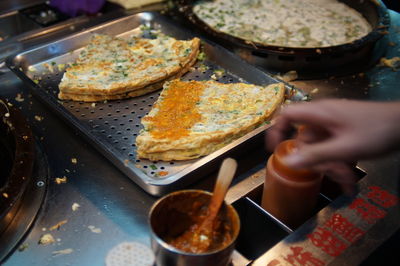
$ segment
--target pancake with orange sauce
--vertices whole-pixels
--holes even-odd
[[[164,84],[164,89],[149,113],[141,121],[144,127],[136,139],[137,153],[138,157],[153,160],[161,160],[165,161],[194,159],[211,153],[219,149],[256,128],[269,119],[273,113],[283,101],[285,88],[283,83],[278,83],[265,86],[259,86],[242,83],[225,84],[214,81],[189,81],[173,80]]]

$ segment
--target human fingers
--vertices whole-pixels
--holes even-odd
[[[295,168],[307,168],[312,167],[319,164],[332,161],[351,161],[356,160],[353,147],[351,141],[346,140],[346,138],[330,138],[324,141],[313,143],[302,143],[296,151],[289,155],[284,158],[285,163],[290,167]]]
[[[293,136],[290,136],[294,131],[295,130],[292,124],[284,117],[279,116],[275,121],[272,127],[270,128],[266,131],[265,140],[267,150],[271,151],[272,152],[277,145],[284,140]]]
[[[280,114],[280,117],[284,119],[289,123],[296,124],[303,124],[309,126],[316,126],[324,128],[334,122],[336,117],[332,114],[331,101],[316,101],[318,102],[304,103],[299,103],[290,105],[283,109]]]
[[[282,109],[278,116],[275,120],[273,126],[267,130],[266,135],[266,145],[268,150],[272,151],[278,143],[289,137],[293,137],[293,135],[296,125],[303,123],[307,125],[307,126],[321,124],[321,119],[316,119],[312,117],[319,114],[317,111],[318,107],[314,107],[316,104],[306,103],[296,103],[288,106]]]
[[[311,125],[301,125],[298,127],[298,131],[295,139],[299,141],[299,142],[308,143],[313,143],[324,140],[331,136],[331,133],[330,133],[325,129],[319,126]]]
[[[315,171],[322,173],[329,178],[340,185],[343,193],[350,196],[356,194],[357,191],[356,186],[357,178],[353,170],[353,163],[342,162],[336,161],[338,162],[328,162],[317,165],[312,168]]]

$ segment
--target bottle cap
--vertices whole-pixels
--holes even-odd
[[[295,181],[309,181],[320,177],[320,174],[313,171],[309,169],[294,169],[287,166],[284,162],[284,158],[290,154],[295,153],[298,148],[299,143],[295,139],[291,139],[282,142],[276,147],[273,155],[271,159],[272,159],[273,166],[277,172],[281,175],[286,177],[287,179]]]

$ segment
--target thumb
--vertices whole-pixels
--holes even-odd
[[[306,144],[308,143],[303,143],[295,152],[283,158],[285,164],[293,168],[302,168],[311,167],[316,165],[322,163],[330,161],[341,161],[349,159],[350,151],[348,151],[348,145],[344,145],[345,142],[342,140],[328,140],[328,141]]]

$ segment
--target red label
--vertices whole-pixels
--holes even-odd
[[[308,237],[314,245],[320,248],[326,253],[334,257],[335,257],[341,254],[347,247],[347,245],[342,241],[336,237],[335,237],[333,233],[323,228],[319,227],[317,227],[315,231],[312,233],[308,235]]]
[[[322,266],[326,264],[322,261],[314,257],[312,253],[307,251],[304,251],[303,247],[299,247],[294,246],[290,247],[292,254],[287,255],[284,259],[292,265],[301,265],[318,266]]]
[[[376,222],[376,221],[385,217],[386,213],[385,211],[381,210],[377,207],[369,203],[365,200],[360,198],[358,198],[353,201],[349,207],[349,208],[354,210],[366,221],[370,224],[372,224]]]
[[[367,195],[368,199],[369,199],[375,203],[385,208],[389,208],[398,204],[398,197],[395,196],[377,186],[371,186],[369,187],[370,191]]]
[[[341,236],[346,240],[352,243],[356,241],[362,236],[366,233],[365,232],[357,227],[340,214],[336,213],[325,224],[325,226],[329,228],[334,232]]]

